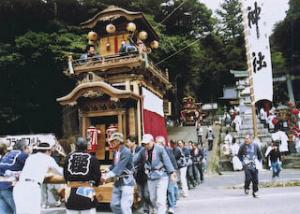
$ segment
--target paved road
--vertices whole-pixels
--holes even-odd
[[[188,198],[181,198],[178,202],[176,210],[176,213],[181,214],[242,214],[294,214],[299,213],[300,207],[299,198],[300,200],[300,187],[260,188],[260,198],[254,198],[243,194],[243,189],[234,189],[231,187],[237,187],[242,186],[244,177],[243,172],[224,172],[221,176],[217,175],[205,177],[205,182],[196,188],[191,190]],[[300,170],[283,170],[281,176],[282,177],[276,181],[283,182],[295,180],[300,181]],[[264,171],[259,173],[259,178],[261,182],[271,182],[271,171]],[[52,214],[65,213],[62,207],[58,209],[52,209],[42,213]],[[112,213],[106,209],[96,213]],[[135,212],[135,214],[140,214],[139,212]]]
[[[234,189],[231,187],[242,187],[244,176],[243,172],[223,172],[223,175],[219,176],[215,175],[213,176],[205,177],[205,182],[193,190],[191,190],[188,198],[182,198],[178,201],[176,213],[181,214],[253,214],[290,214],[299,213],[300,207],[300,187],[272,188],[260,188],[260,198],[253,198],[250,196],[245,196],[242,189]],[[170,134],[170,139],[196,140],[195,127],[184,127],[182,128],[173,128]],[[300,170],[282,170],[280,181],[284,182],[294,180],[300,181]],[[259,178],[261,182],[270,182],[271,176],[271,171],[263,171],[259,173]],[[53,209],[43,213],[51,214],[66,213],[62,207],[58,209]],[[106,209],[97,213],[111,213]]]
[[[243,194],[243,189],[233,189],[228,187],[238,186],[242,186],[243,180],[243,172],[227,172],[220,176],[207,177],[204,184],[201,185],[194,190],[190,191],[190,195],[187,199],[182,199],[178,202],[176,213],[181,214],[189,213],[190,214],[200,214],[202,213],[217,214],[289,214],[298,213],[300,209],[300,205],[299,201],[300,197],[300,187],[272,188],[261,188],[259,192],[261,197],[255,198]],[[278,181],[300,180],[300,170],[284,170],[281,177]],[[263,182],[270,182],[271,172],[269,171],[260,172],[260,180]]]

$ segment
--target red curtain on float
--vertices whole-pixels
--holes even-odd
[[[166,141],[167,142],[168,142],[166,125],[165,124],[165,118],[158,114],[148,110],[144,109],[143,110],[143,114],[144,122],[143,120],[144,129],[144,133],[147,134],[152,134],[154,138],[158,136],[162,136],[165,137]]]

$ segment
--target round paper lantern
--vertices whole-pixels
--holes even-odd
[[[159,42],[155,40],[150,43],[150,47],[153,49],[157,49],[159,46]]]
[[[109,33],[114,33],[116,31],[116,27],[112,24],[108,24],[106,27],[106,31]]]
[[[139,39],[144,40],[146,40],[148,36],[147,32],[143,31],[142,30],[139,34]]]
[[[136,26],[135,23],[131,22],[129,23],[128,23],[127,27],[127,31],[132,32],[134,32],[136,30]]]
[[[92,31],[90,31],[87,36],[88,40],[92,41],[96,41],[98,36],[96,32]]]

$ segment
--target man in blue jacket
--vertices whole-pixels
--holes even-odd
[[[173,166],[165,148],[160,145],[155,144],[152,134],[144,134],[142,141],[142,145],[144,145],[145,149],[141,150],[138,155],[134,157],[134,163],[137,163],[141,161],[145,164],[145,171],[148,177],[148,185],[151,203],[154,210],[159,214],[165,214],[166,212],[167,191],[169,180],[169,176],[172,181],[176,182],[176,172]]]
[[[249,195],[249,187],[251,182],[252,182],[253,194],[252,192],[253,197],[257,197],[258,187],[258,174],[257,165],[256,167],[257,161],[262,161],[262,156],[261,151],[258,145],[254,143],[253,143],[252,139],[250,135],[246,135],[244,144],[241,145],[238,152],[238,156],[243,165],[244,170],[245,174],[245,183],[244,188],[245,194]]]
[[[114,157],[113,164],[109,167],[110,171],[108,172],[104,181],[111,178],[115,178],[114,186],[113,188],[111,204],[110,205],[113,213],[120,214],[131,214],[132,212],[133,197],[135,181],[133,175],[133,156],[130,149],[127,148],[124,144],[123,134],[117,132],[112,134],[108,140],[111,148],[114,152]]]
[[[13,198],[13,181],[15,181],[18,174],[23,169],[24,165],[29,153],[30,153],[30,149],[27,144],[25,140],[18,140],[13,147],[13,150],[8,153],[4,156],[0,162],[0,176],[4,176],[4,180],[0,182],[0,209],[1,213],[10,214],[12,214],[16,212],[15,205]]]

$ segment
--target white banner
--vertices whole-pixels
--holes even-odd
[[[244,25],[246,45],[248,64],[248,68],[252,69],[253,81],[254,98],[255,102],[265,99],[272,101],[273,99],[273,91],[272,70],[271,57],[269,41],[269,37],[267,33],[267,29],[266,16],[267,9],[268,8],[264,7],[263,0],[242,0],[242,10],[244,18]]]
[[[164,117],[163,104],[163,100],[150,91],[143,87],[142,88],[142,93],[144,97],[144,109],[145,109],[158,114],[163,117]]]

